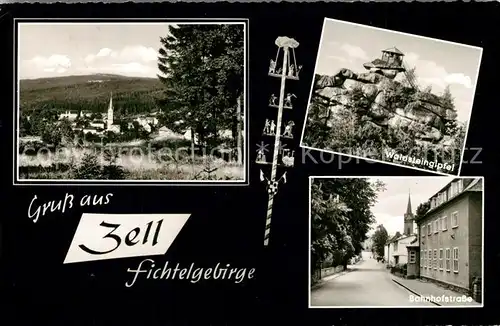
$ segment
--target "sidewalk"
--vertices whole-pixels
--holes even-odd
[[[325,284],[323,283],[325,283],[331,280],[344,275],[354,270],[356,265],[363,261],[364,260],[361,260],[359,261],[353,265],[348,265],[346,270],[345,270],[341,272],[330,275],[322,278],[315,284],[311,286],[311,291],[313,291],[319,288]]]
[[[474,301],[471,298],[450,290],[444,288],[430,282],[421,281],[416,279],[404,279],[391,274],[392,279],[395,283],[411,292],[416,296],[429,297],[429,301],[439,306],[447,306],[451,307],[464,306],[476,306],[480,308],[481,304]]]

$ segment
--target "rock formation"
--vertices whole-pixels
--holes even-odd
[[[394,64],[384,66],[379,58],[363,65],[369,72],[357,73],[345,68],[341,69],[333,76],[316,75],[313,90],[313,101],[322,101],[326,103],[333,116],[341,109],[347,109],[357,113],[362,123],[370,123],[377,128],[386,129],[397,128],[405,132],[412,132],[417,140],[430,143],[449,143],[450,139],[444,135],[445,124],[456,119],[457,115],[453,108],[445,106],[439,96],[410,87],[409,87],[393,79],[405,69]],[[353,99],[356,95],[358,99],[353,106]]]

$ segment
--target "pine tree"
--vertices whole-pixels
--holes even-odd
[[[158,76],[160,80],[165,86],[164,96],[158,103],[164,113],[162,117],[162,123],[178,132],[192,131],[199,135],[199,139],[203,142],[210,138],[217,138],[217,129],[231,128],[236,121],[236,111],[237,97],[241,95],[243,91],[244,42],[243,33],[243,25],[171,25],[169,29],[169,35],[161,38],[162,47],[159,51],[158,67],[162,74]]]
[[[440,98],[441,105],[446,108],[452,110],[456,112],[456,109],[454,103],[454,99],[451,93],[449,84],[447,85],[444,90]],[[460,132],[460,128],[461,130],[459,123],[455,120],[450,120],[445,123],[445,129],[444,131],[446,135],[453,136],[457,136]]]
[[[441,96],[441,101],[442,105],[453,110],[455,110],[454,103],[454,99],[451,93],[449,84],[447,85],[444,90],[443,94]]]

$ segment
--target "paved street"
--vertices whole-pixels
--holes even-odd
[[[386,270],[385,265],[370,258],[371,253],[363,253],[363,261],[350,267],[353,271],[327,281],[317,289],[313,290],[311,294],[311,306],[356,306],[360,307],[369,306],[436,306],[431,303],[418,303],[410,302],[409,298],[412,293],[401,287],[392,281],[390,273]]]

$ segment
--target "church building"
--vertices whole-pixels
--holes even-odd
[[[393,266],[408,263],[408,253],[407,246],[409,246],[416,242],[417,239],[415,223],[414,222],[415,217],[412,211],[411,198],[409,193],[407,206],[406,211],[403,216],[403,234],[397,231],[396,235],[389,239],[387,246],[387,257],[386,259],[389,264]]]
[[[107,114],[106,125],[106,131],[112,132],[115,133],[120,133],[120,125],[114,124],[114,115],[113,98],[111,93]]]

